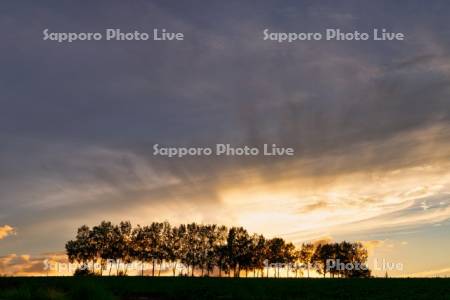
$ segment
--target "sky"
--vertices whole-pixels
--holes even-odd
[[[64,245],[82,224],[92,226],[105,219],[115,222],[127,220],[140,225],[167,220],[174,224],[194,222],[245,226],[249,231],[282,237],[297,244],[307,241],[363,241],[370,251],[369,266],[373,267],[374,259],[403,264],[403,270],[388,270],[391,276],[450,276],[450,27],[448,23],[449,1],[315,1],[138,1],[99,1],[80,4],[76,1],[13,1],[0,3],[0,247],[0,273],[19,275],[41,274],[43,257],[64,257]],[[218,143],[257,146],[267,143],[296,149],[293,157],[233,157],[219,156],[170,158],[153,155],[153,144],[175,147],[208,147]],[[156,28],[185,33],[184,41],[78,41],[71,43],[44,42],[42,31],[47,28],[53,32],[101,32],[108,28],[147,32]],[[306,41],[291,43],[264,41],[262,31],[267,28],[274,32],[322,32],[328,28],[338,28],[346,32],[370,32],[376,27],[406,34],[405,41]],[[374,270],[375,275],[384,275],[387,270]]]

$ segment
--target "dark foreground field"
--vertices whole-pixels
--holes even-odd
[[[450,299],[450,279],[239,279],[217,278],[171,278],[125,277],[79,278],[71,277],[43,278],[0,278],[0,300],[27,299],[72,299],[76,300],[137,299],[230,299],[403,299]]]

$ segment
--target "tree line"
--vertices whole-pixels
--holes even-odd
[[[202,276],[222,276],[247,277],[250,273],[254,277],[269,277],[270,269],[274,277],[293,275],[297,277],[306,271],[308,278],[312,269],[326,277],[370,277],[370,269],[341,268],[350,265],[365,265],[367,258],[367,251],[361,243],[352,243],[344,241],[339,243],[304,243],[299,247],[278,237],[268,239],[260,234],[251,234],[243,227],[227,227],[214,224],[208,225],[193,223],[173,226],[168,222],[154,222],[147,226],[138,225],[133,228],[130,222],[121,222],[117,225],[103,220],[99,225],[90,228],[85,225],[78,228],[75,239],[67,242],[65,246],[69,261],[91,266],[85,272],[78,270],[78,274],[95,273],[94,264],[100,263],[100,275],[109,270],[111,276],[112,261],[116,262],[116,275],[127,275],[128,265],[133,262],[140,262],[142,267],[140,274],[144,275],[144,264],[151,265],[151,276],[161,275],[162,265],[167,262],[170,266],[172,275],[194,276],[198,274]],[[342,267],[330,265],[330,260],[340,262]],[[126,266],[123,270],[119,270],[119,262]]]

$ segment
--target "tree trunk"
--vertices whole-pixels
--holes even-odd
[[[177,262],[175,260],[173,270],[173,277],[177,276],[176,275]]]
[[[101,270],[100,275],[103,276],[103,270],[104,262],[101,258],[100,263],[101,268],[100,272]]]
[[[155,271],[155,261],[156,260],[152,259],[152,277],[154,277]]]

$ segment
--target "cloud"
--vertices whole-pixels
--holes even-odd
[[[15,234],[15,229],[12,227],[8,225],[3,225],[5,226],[0,226],[0,240],[1,240],[7,237],[7,236]]]
[[[448,277],[450,274],[450,267],[445,268],[437,269],[436,269],[425,271],[418,272],[407,275],[410,277]]]
[[[386,243],[385,242],[384,240],[366,240],[364,241],[360,241],[366,248],[371,249],[377,248],[382,246]]]
[[[331,243],[335,240],[330,236],[324,236],[313,240],[312,243],[316,248],[318,245],[322,245],[330,243]]]
[[[385,246],[386,241],[384,240],[364,240],[360,241],[367,250],[370,257],[374,253],[375,249]]]
[[[60,269],[53,267],[47,271],[46,266],[46,261],[52,266],[58,266],[58,264],[66,267],[68,262],[66,254],[62,252],[55,252],[53,253],[47,253],[37,256],[32,256],[28,254],[17,254],[13,253],[5,256],[0,257],[0,274],[11,276],[11,275],[18,276],[35,276],[54,275],[59,276],[66,275],[70,275],[66,269]]]
[[[330,206],[328,204],[326,201],[321,200],[321,201],[307,205],[306,205],[300,209],[299,213],[307,213],[316,210],[324,209]]]

